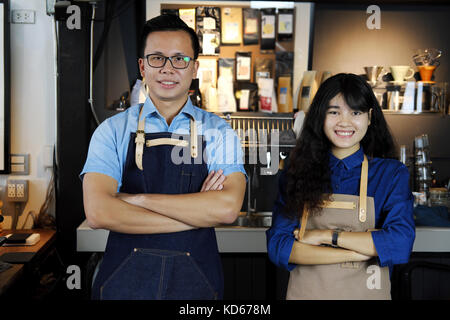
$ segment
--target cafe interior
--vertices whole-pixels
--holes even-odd
[[[0,138],[0,299],[71,300],[90,300],[93,280],[104,255],[109,230],[90,228],[84,211],[81,172],[85,163],[91,136],[101,122],[146,100],[139,89],[142,81],[137,62],[140,32],[146,21],[163,13],[176,15],[194,29],[200,40],[199,70],[189,92],[193,104],[224,119],[237,134],[245,155],[244,167],[247,174],[246,192],[240,214],[234,223],[214,227],[223,268],[225,300],[285,300],[289,272],[272,264],[267,255],[266,232],[271,226],[273,206],[278,194],[279,177],[300,134],[303,121],[319,87],[327,78],[339,73],[354,73],[364,78],[373,90],[396,143],[398,160],[408,167],[410,175],[409,186],[414,197],[415,242],[408,263],[395,266],[391,277],[391,295],[393,300],[441,300],[450,298],[450,148],[447,140],[450,135],[450,5],[445,1],[381,0],[375,4],[364,0],[337,2],[141,0],[101,0],[79,1],[43,0],[0,0],[0,58]],[[264,155],[250,161],[249,153],[264,146]],[[280,137],[276,144],[260,138],[274,132]],[[256,134],[246,134],[251,128]]]

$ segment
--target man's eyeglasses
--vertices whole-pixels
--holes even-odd
[[[145,57],[150,67],[156,68],[160,68],[164,67],[167,61],[168,59],[174,69],[183,69],[187,68],[190,62],[193,58],[187,56],[179,55],[168,57],[158,54],[149,54],[145,56]]]

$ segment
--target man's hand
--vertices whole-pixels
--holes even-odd
[[[224,183],[226,177],[223,174],[223,170],[219,169],[217,172],[211,171],[208,175],[204,182],[200,191],[200,192],[211,191],[218,191],[223,189],[223,181]]]
[[[88,224],[92,229],[105,229],[122,233],[141,234],[169,233],[190,230],[196,227],[185,223],[178,220],[162,215],[152,210],[144,208],[140,204],[143,195],[139,195],[120,193],[116,193],[118,185],[117,181],[113,178],[107,175],[93,172],[89,172],[84,175],[83,182],[83,193],[84,207]]]
[[[219,169],[217,172],[211,171],[206,178],[201,188],[200,192],[213,191],[218,191],[223,189],[223,183],[226,178],[223,174],[223,170]],[[143,201],[146,199],[140,194],[116,193],[115,197],[130,204],[143,207],[144,206]]]

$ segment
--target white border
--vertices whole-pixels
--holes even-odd
[[[0,170],[5,170],[5,141],[6,137],[5,126],[5,82],[4,49],[4,22],[5,24],[4,17],[4,4],[0,2],[0,132],[1,136],[0,143]]]

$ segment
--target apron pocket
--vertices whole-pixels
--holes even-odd
[[[171,266],[166,268],[167,285],[164,294],[163,299],[172,300],[216,300],[218,297],[218,293],[213,287],[195,260],[193,256],[186,252],[180,252],[179,254],[171,258]]]
[[[181,172],[181,176],[179,182],[179,193],[181,194],[190,193],[190,189],[191,181],[193,174],[193,173],[188,171],[184,169],[182,169]]]
[[[197,165],[191,165],[190,169],[185,167],[181,171],[181,176],[179,182],[180,186],[179,193],[193,193],[200,192],[202,185],[208,174],[207,170],[201,166]]]
[[[212,288],[207,279],[193,259],[188,253],[176,251],[153,249],[149,249],[135,248],[128,256],[102,285],[100,289],[100,299],[115,300],[131,300],[140,299],[144,300],[167,299],[215,299],[217,295]]]
[[[137,248],[132,251],[105,281],[100,288],[100,299],[113,300],[127,300],[144,299],[149,300],[158,299],[158,294],[160,290],[161,282],[161,275],[164,271],[164,256],[159,254],[145,253],[140,249]]]

